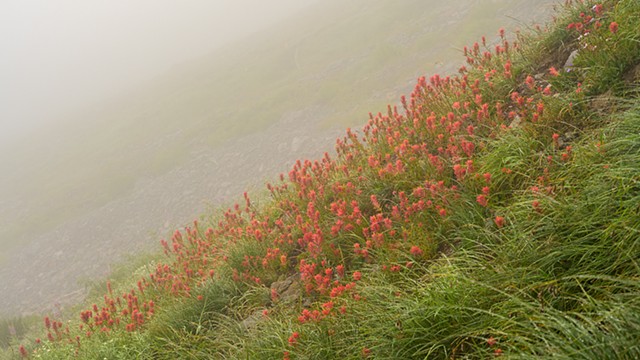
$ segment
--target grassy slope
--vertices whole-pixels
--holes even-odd
[[[96,293],[96,303],[81,328],[78,318],[60,324],[63,330],[48,330],[54,340],[27,346],[33,358],[67,358],[76,352],[82,358],[226,358],[407,359],[464,357],[481,358],[502,354],[512,358],[638,358],[640,325],[639,239],[640,221],[640,101],[636,98],[640,76],[640,33],[636,21],[640,6],[635,0],[609,1],[597,12],[588,4],[570,6],[549,29],[518,40],[526,45],[503,52],[506,42],[499,42],[501,55],[470,54],[468,68],[460,77],[423,79],[407,99],[404,111],[375,115],[360,135],[350,132],[338,144],[338,157],[299,164],[258,203],[248,202],[175,235],[166,246],[166,258],[158,258]],[[582,49],[571,72],[552,73],[548,68],[560,69],[572,49]],[[567,26],[580,21],[590,34]],[[579,13],[594,16],[598,22],[585,21]]]
[[[403,2],[403,7],[389,2],[354,0],[345,5],[343,1],[325,1],[307,13],[276,28],[219,51],[204,59],[177,66],[170,74],[107,104],[92,107],[61,125],[43,131],[43,135],[11,146],[11,150],[0,153],[0,164],[11,170],[0,179],[0,197],[14,207],[0,207],[0,249],[19,246],[39,234],[128,193],[134,188],[137,179],[161,174],[176,167],[198,146],[217,146],[234,137],[258,131],[276,122],[288,112],[318,107],[328,114],[324,125],[330,127],[360,125],[366,112],[382,109],[396,98],[405,81],[415,79],[425,64],[452,57],[458,51],[447,45],[464,43],[479,32],[495,31],[493,23],[504,23],[503,13],[512,14],[517,18],[529,18],[526,8],[541,7],[522,0],[493,2],[493,12],[479,6],[466,9],[466,2],[443,3],[412,0]],[[454,30],[451,24],[436,29],[439,19],[454,16],[473,19],[474,28]],[[437,38],[428,34],[442,34]]]

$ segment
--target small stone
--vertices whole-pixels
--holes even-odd
[[[579,51],[578,50],[574,50],[569,56],[564,65],[564,68],[566,72],[570,72],[572,69],[574,65],[574,61],[577,56],[579,53]]]
[[[264,317],[263,312],[263,310],[257,310],[253,312],[253,313],[243,320],[242,319],[241,325],[243,329],[248,330],[255,328],[259,321]]]
[[[514,128],[518,127],[521,123],[521,119],[520,116],[515,116],[512,122],[511,122],[509,126],[510,128]]]
[[[300,283],[299,274],[294,274],[281,281],[277,281],[272,283],[270,289],[278,295],[277,301],[286,303],[294,301],[301,295],[302,287]]]

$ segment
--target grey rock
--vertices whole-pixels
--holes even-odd
[[[570,72],[573,68],[575,59],[579,53],[579,50],[575,50],[573,51],[572,51],[565,63],[564,66],[564,68],[566,72]]]

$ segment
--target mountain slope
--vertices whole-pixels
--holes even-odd
[[[31,313],[58,303],[65,305],[83,296],[81,281],[108,273],[112,262],[155,243],[172,228],[180,227],[212,206],[231,201],[231,197],[291,166],[297,157],[320,157],[321,149],[330,148],[343,127],[365,122],[368,111],[378,112],[397,99],[397,94],[407,91],[420,73],[460,51],[463,44],[474,39],[476,30],[494,34],[496,24],[508,18],[527,19],[552,8],[520,0],[497,1],[489,8],[468,1],[453,3],[407,1],[401,6],[385,1],[360,1],[328,1],[275,28],[200,59],[188,62],[154,81],[104,104],[90,107],[52,128],[0,152],[0,165],[7,170],[0,179],[0,293],[0,313]],[[276,144],[282,133],[291,135]],[[450,17],[446,23],[438,19]]]
[[[401,98],[401,106],[373,116],[360,133],[349,131],[337,144],[337,155],[314,161],[300,161],[256,202],[245,193],[244,202],[175,233],[170,241],[161,241],[165,254],[116,282],[107,282],[77,319],[65,323],[46,317],[44,334],[50,339],[21,350],[26,357],[65,358],[73,354],[88,358],[382,358],[480,358],[504,355],[516,358],[638,358],[637,337],[640,328],[638,223],[639,134],[640,35],[635,16],[640,10],[638,2],[623,0],[575,4],[567,7],[548,28],[513,41],[501,35],[497,43],[477,43],[464,51],[468,61],[458,76],[421,77],[409,96]],[[565,56],[578,49],[573,65],[564,68]]]
[[[436,2],[428,5],[417,1],[406,2],[400,7],[381,1],[354,1],[348,2],[326,2],[275,29],[222,49],[206,58],[187,63],[155,81],[117,99],[87,109],[21,143],[11,144],[11,151],[4,152],[3,165],[12,170],[3,177],[0,189],[4,201],[0,239],[4,245],[20,243],[77,215],[100,206],[131,191],[138,178],[162,175],[179,165],[199,146],[217,146],[242,134],[260,132],[289,113],[320,107],[326,111],[323,122],[325,126],[348,126],[361,123],[363,114],[375,107],[382,108],[402,89],[406,89],[405,81],[413,81],[425,65],[451,56],[459,51],[433,39],[432,32],[444,37],[457,23],[477,23],[468,31],[457,31],[451,43],[463,44],[460,37],[483,31],[496,31],[489,23],[508,14],[518,19],[528,19],[531,6],[522,1],[497,1],[483,22],[475,21],[481,5],[454,4],[449,10]],[[428,24],[443,24],[437,18],[449,16],[453,19],[441,29]],[[365,94],[351,90],[356,88],[368,89]]]

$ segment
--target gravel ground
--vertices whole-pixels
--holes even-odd
[[[287,172],[297,159],[319,159],[325,149],[332,149],[336,139],[344,130],[319,130],[317,125],[325,114],[318,109],[308,109],[288,114],[265,131],[233,140],[220,149],[198,147],[187,162],[159,177],[139,180],[133,192],[64,224],[41,236],[17,251],[0,266],[0,315],[28,314],[49,311],[56,311],[82,300],[86,291],[81,284],[83,280],[100,278],[109,274],[111,265],[123,259],[125,255],[159,247],[158,242],[165,235],[197,218],[208,209],[234,200],[247,189],[262,189],[263,182],[277,177],[280,172]]]
[[[74,219],[43,235],[11,254],[10,258],[0,262],[0,316],[41,312],[64,307],[82,300],[85,290],[80,283],[84,280],[103,277],[110,273],[110,265],[122,260],[124,256],[151,248],[158,248],[158,242],[162,237],[198,217],[208,209],[231,201],[248,188],[261,187],[263,181],[276,178],[278,173],[287,172],[296,159],[319,159],[325,150],[333,149],[336,138],[344,133],[344,129],[320,130],[319,124],[328,114],[322,108],[311,108],[287,114],[265,131],[233,140],[220,149],[211,149],[204,146],[194,146],[190,159],[180,166],[159,177],[139,179],[134,191],[101,207]],[[524,23],[533,17],[551,12],[550,4],[559,0],[541,0],[530,3],[508,14]],[[408,94],[415,83],[413,79],[409,84],[382,90],[371,96],[375,99]],[[462,61],[459,57],[454,63],[435,63],[427,73],[452,73]],[[510,5],[510,0],[490,0],[491,6],[499,7],[500,13]],[[463,13],[449,19],[448,25],[463,24],[467,20]],[[425,24],[423,36],[427,36],[433,29]],[[397,39],[399,43],[416,40],[408,37]],[[334,71],[346,62],[338,62],[329,70]],[[473,0],[468,6],[481,4],[485,1]],[[7,203],[3,208],[12,210],[17,207]],[[311,83],[320,79],[306,79]],[[383,72],[371,76],[384,76]]]

